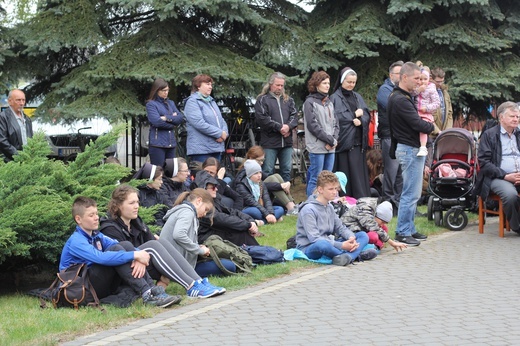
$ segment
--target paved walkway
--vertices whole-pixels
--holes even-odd
[[[174,345],[371,345],[511,345],[520,343],[520,327],[518,322],[520,311],[520,276],[518,272],[520,237],[513,233],[507,233],[504,239],[498,238],[496,221],[490,218],[486,227],[487,234],[479,235],[477,224],[471,224],[462,232],[449,232],[432,237],[420,246],[408,249],[401,253],[386,252],[375,260],[346,267],[325,266],[276,279],[263,284],[167,311],[149,319],[141,320],[126,326],[75,340],[66,345],[147,345],[151,344]]]

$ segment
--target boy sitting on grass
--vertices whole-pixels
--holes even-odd
[[[296,238],[297,248],[303,252],[310,259],[317,260],[323,256],[330,257],[334,265],[345,266],[357,259],[364,260],[369,260],[374,258],[378,255],[375,249],[362,250],[368,243],[368,237],[366,233],[361,231],[355,234],[347,227],[343,224],[335,212],[333,207],[329,202],[336,198],[339,185],[338,177],[333,173],[325,170],[318,175],[316,193],[312,195],[300,206],[297,223],[297,231]]]
[[[77,225],[75,231],[67,241],[62,251],[59,267],[60,271],[74,264],[86,263],[89,268],[89,278],[99,300],[115,293],[119,286],[123,283],[129,286],[142,297],[144,303],[151,306],[166,307],[180,302],[180,297],[166,294],[163,287],[154,286],[153,281],[145,269],[150,261],[150,256],[146,251],[137,249],[128,241],[118,242],[98,232],[99,220],[97,205],[93,199],[79,196],[73,203],[72,214]]]

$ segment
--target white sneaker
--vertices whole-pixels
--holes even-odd
[[[419,150],[416,156],[420,157],[425,156],[429,155],[428,154],[428,151],[426,147],[425,146],[421,146],[419,149]]]

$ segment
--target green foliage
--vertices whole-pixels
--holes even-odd
[[[66,239],[70,234],[74,226],[70,211],[73,199],[79,195],[84,195],[95,199],[98,203],[101,211],[106,210],[106,205],[114,188],[115,183],[129,174],[128,168],[112,164],[100,165],[106,148],[115,142],[123,127],[116,126],[107,135],[99,137],[95,143],[87,146],[84,152],[78,155],[77,160],[67,165],[60,161],[46,159],[50,149],[44,135],[38,132],[14,159],[14,161],[7,164],[0,164],[0,255],[0,264],[6,268],[25,263],[43,261],[52,263],[56,262]]]
[[[87,118],[98,115],[113,119],[145,114],[143,105],[151,83],[158,76],[170,81],[174,98],[178,102],[189,95],[190,80],[198,73],[209,73],[215,80],[214,96],[219,99],[255,97],[267,76],[274,70],[279,70],[292,77],[292,90],[298,90],[297,104],[306,96],[304,81],[313,71],[324,69],[334,78],[341,67],[350,65],[359,75],[356,91],[364,97],[370,108],[376,109],[375,93],[387,74],[388,65],[397,60],[412,61],[421,60],[430,67],[442,67],[447,73],[447,82],[456,113],[463,110],[485,118],[487,105],[520,98],[518,78],[519,74],[520,2],[512,0],[312,0],[304,2],[316,5],[310,14],[288,0],[210,0],[143,1],[129,0],[44,0],[35,15],[24,23],[8,30],[0,26],[0,61],[3,73],[0,77],[0,83],[24,78],[35,82],[27,89],[29,97],[44,100],[37,116],[66,119]]]

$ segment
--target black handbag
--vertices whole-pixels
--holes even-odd
[[[100,307],[100,303],[95,291],[90,282],[88,274],[88,268],[87,264],[75,264],[57,273],[57,277],[48,289],[41,294],[40,299],[40,305],[42,308],[46,308],[46,304],[43,297],[50,296],[54,308],[65,307],[70,307],[76,310],[81,306],[88,306],[97,307],[104,311],[104,309]]]

